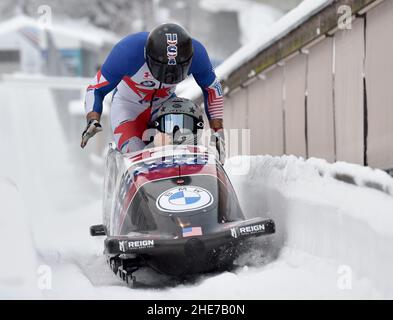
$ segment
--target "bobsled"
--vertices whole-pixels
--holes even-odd
[[[249,248],[249,243],[253,238],[273,234],[275,230],[274,220],[267,218],[259,218],[246,219],[244,215],[233,187],[215,152],[211,148],[200,145],[168,145],[149,148],[131,153],[120,152],[115,145],[111,144],[107,154],[104,184],[103,223],[90,228],[91,236],[105,236],[104,245],[104,253],[112,270],[131,286],[136,280],[133,273],[140,268],[149,267],[158,272],[181,278],[192,275],[214,271],[226,270],[232,267],[234,261],[241,253]]]

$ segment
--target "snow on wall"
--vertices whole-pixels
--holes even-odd
[[[321,10],[332,2],[332,0],[305,0],[275,23],[266,31],[261,33],[259,38],[252,41],[242,47],[234,53],[219,66],[216,69],[216,73],[219,79],[226,80],[230,74],[242,65],[253,58],[259,53],[300,25],[308,18]],[[191,99],[197,99],[201,94],[200,90],[195,81],[190,80],[178,87],[177,94],[180,96]]]
[[[249,172],[244,175],[235,175],[239,159],[232,158],[226,165],[244,210],[250,216],[268,216],[273,218],[277,225],[276,246],[280,248],[285,246],[304,251],[315,256],[331,260],[343,266],[349,266],[354,273],[373,282],[384,294],[393,295],[393,279],[390,274],[393,269],[393,197],[385,192],[367,186],[367,182],[376,182],[385,190],[391,190],[393,179],[382,171],[341,163],[330,165],[322,160],[314,159],[305,160],[290,156],[275,157],[267,156],[243,157],[242,161],[249,161]],[[352,177],[356,184],[340,181],[334,178],[337,173]]]
[[[380,170],[348,163],[339,161],[333,164],[327,163],[327,161],[321,159],[311,158],[307,161],[316,168],[322,176],[329,176],[339,180],[362,187],[372,188],[393,196],[393,180],[391,176],[384,171]]]

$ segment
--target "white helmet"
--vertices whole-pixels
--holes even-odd
[[[204,128],[203,112],[202,108],[197,105],[192,101],[184,98],[175,97],[169,99],[161,105],[152,123],[152,127],[164,133],[169,134],[173,137],[173,143],[183,143],[187,140],[189,140],[192,134],[195,138],[198,134],[200,129]]]

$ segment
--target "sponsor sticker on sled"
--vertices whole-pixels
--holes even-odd
[[[213,203],[213,197],[209,191],[203,188],[194,186],[178,186],[170,189],[164,192],[157,198],[156,205],[159,210],[169,212],[183,212],[196,210],[201,209],[207,207]]]
[[[265,225],[263,224],[258,224],[254,225],[242,227],[239,228],[239,234],[242,235],[258,233],[265,230]]]
[[[132,241],[128,240],[121,240],[123,241],[119,241],[119,249],[120,251],[125,252],[129,250],[141,249],[150,248],[154,247],[154,240],[136,240]]]

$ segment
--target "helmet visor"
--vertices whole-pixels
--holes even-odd
[[[196,134],[198,128],[197,124],[198,120],[193,117],[189,115],[183,114],[168,114],[163,116],[156,120],[157,122],[157,129],[162,132],[168,134],[174,134],[178,132],[182,134]]]
[[[192,58],[184,62],[175,64],[176,65],[170,65],[166,63],[159,62],[155,60],[148,55],[146,57],[148,66],[154,78],[163,83],[170,84],[176,84],[182,81],[187,77]]]

